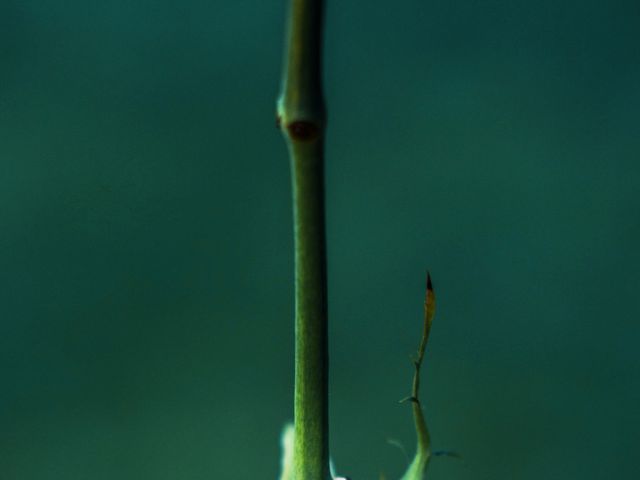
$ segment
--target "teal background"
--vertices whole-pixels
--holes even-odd
[[[414,443],[410,408],[396,402],[409,393],[412,370],[409,357],[419,342],[425,269],[433,274],[438,303],[422,386],[435,448],[458,451],[463,459],[435,458],[428,479],[640,479],[636,451],[640,441],[639,312],[640,268],[640,4],[636,1],[400,1],[328,2],[326,34],[326,88],[330,119],[327,142],[327,198],[331,332],[331,445],[338,471],[357,480],[400,477],[406,457],[386,439],[399,439],[411,453]],[[279,432],[292,413],[293,280],[290,190],[285,144],[274,127],[274,106],[279,82],[285,5],[283,1],[1,1],[0,6],[0,478],[4,480],[277,479],[279,464]]]

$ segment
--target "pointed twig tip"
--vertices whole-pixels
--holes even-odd
[[[433,291],[433,286],[431,278],[429,271],[427,271],[427,290],[429,290]]]

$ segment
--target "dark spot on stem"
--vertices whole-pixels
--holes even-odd
[[[281,127],[281,117],[280,115],[276,115],[276,117],[275,124],[277,129],[280,129]]]
[[[316,125],[310,122],[306,121],[295,121],[288,124],[287,128],[292,139],[300,141],[310,141],[315,139],[319,136],[320,130]]]

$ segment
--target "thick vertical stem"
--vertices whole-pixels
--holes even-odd
[[[327,375],[328,363],[327,340],[326,263],[324,217],[323,172],[321,157],[322,150],[320,146],[305,145],[299,148],[293,147],[293,194],[294,202],[296,319],[295,324],[295,376],[294,419],[295,431],[294,444],[295,480],[325,480],[329,478],[328,467],[328,398]],[[315,159],[298,151],[313,147]]]
[[[291,0],[287,34],[281,96],[278,101],[278,122],[287,141],[291,163],[294,217],[295,261],[295,326],[294,471],[294,480],[330,480],[328,446],[328,402],[327,295],[324,196],[323,146],[325,123],[325,108],[321,85],[321,56],[323,9],[323,0]]]

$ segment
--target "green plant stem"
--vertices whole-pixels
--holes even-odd
[[[291,0],[286,42],[281,94],[278,103],[278,123],[287,141],[292,177],[295,253],[295,341],[294,448],[294,480],[330,480],[328,446],[328,379],[326,254],[325,233],[323,144],[325,125],[325,108],[321,85],[321,53],[323,13],[323,2],[319,0]]]
[[[423,331],[416,358],[414,360],[414,373],[411,396],[406,399],[411,401],[417,438],[417,448],[415,456],[401,480],[422,480],[424,476],[431,457],[431,443],[430,436],[424,416],[421,403],[419,399],[420,377],[420,373],[435,311],[435,296],[430,276],[427,272],[427,285],[424,306],[424,318]]]

